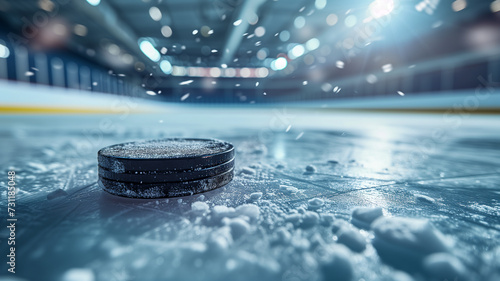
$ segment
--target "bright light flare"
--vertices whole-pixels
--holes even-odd
[[[0,44],[0,58],[8,58],[10,54],[9,48],[2,44]]]
[[[320,41],[316,38],[311,38],[313,39],[308,40],[305,45],[308,51],[312,51],[317,49],[320,45]]]
[[[162,71],[163,72],[168,75],[172,73],[172,67],[171,63],[167,60],[162,60],[160,64],[160,68]]]
[[[144,40],[139,43],[139,46],[142,52],[150,59],[155,62],[157,62],[159,61],[161,56],[160,54],[153,45],[152,43],[146,40]]]
[[[271,69],[275,71],[277,71],[282,70],[286,68],[288,63],[286,59],[283,57],[279,57],[271,63]]]
[[[99,5],[101,1],[99,0],[87,0],[87,1],[90,5],[95,6]]]
[[[380,18],[388,15],[393,11],[395,6],[393,0],[376,0],[369,5],[369,10],[372,17],[376,19],[376,18]]]
[[[294,47],[288,52],[288,56],[292,59],[295,59],[301,56],[305,53],[305,49],[303,45],[299,44]]]
[[[149,14],[151,18],[155,21],[160,21],[162,17],[162,15],[161,10],[157,7],[154,6],[149,9]]]

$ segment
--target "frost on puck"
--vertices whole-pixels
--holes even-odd
[[[232,180],[234,172],[234,147],[229,143],[217,140],[207,139],[167,139],[119,144],[103,148],[98,152],[99,184],[105,191],[115,195],[134,198],[153,198],[187,196],[215,189],[228,183]]]

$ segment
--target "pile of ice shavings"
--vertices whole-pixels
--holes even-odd
[[[219,140],[185,139],[165,139],[163,140],[158,140],[135,142],[121,144],[115,145],[102,149],[100,153],[105,156],[126,158],[143,159],[181,158],[183,157],[208,155],[226,152],[231,149],[232,145],[228,143]]]
[[[247,203],[241,202],[233,207],[206,201],[204,195],[199,196],[197,201],[191,203],[185,217],[179,222],[181,226],[169,225],[167,229],[182,229],[173,239],[163,246],[156,243],[140,245],[161,258],[161,263],[169,266],[169,270],[162,273],[144,270],[149,263],[159,261],[149,260],[151,255],[143,254],[142,258],[147,259],[139,266],[129,268],[127,274],[147,279],[190,280],[359,280],[376,276],[381,280],[471,280],[471,273],[461,258],[453,254],[450,241],[426,220],[386,216],[381,208],[355,208],[350,217],[330,213],[332,201],[321,198],[311,198],[304,207],[286,208],[264,198],[275,195],[261,192],[255,192],[247,194]],[[125,250],[122,254],[137,259],[136,252]],[[117,249],[129,247],[124,244]],[[177,204],[184,204],[180,198]]]

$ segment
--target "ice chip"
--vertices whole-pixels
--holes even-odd
[[[442,234],[438,230],[434,228],[430,222],[424,219],[405,218],[397,217],[382,217],[373,222],[372,226],[375,236],[373,244],[379,254],[384,261],[396,267],[409,271],[419,270],[423,259],[428,255],[440,252],[446,252],[449,247],[449,243]]]
[[[353,210],[352,217],[352,221],[353,225],[363,228],[368,229],[373,221],[382,216],[383,216],[383,209],[379,207],[360,207],[362,208],[357,208]]]

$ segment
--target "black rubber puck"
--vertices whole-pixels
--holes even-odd
[[[158,171],[148,172],[141,171],[122,173],[115,173],[100,166],[98,172],[100,177],[110,180],[127,182],[142,183],[150,183],[173,182],[178,182],[196,180],[218,175],[228,171],[234,167],[234,161],[232,158],[230,161],[216,166],[202,169],[200,168],[193,170],[157,172]]]
[[[109,180],[101,177],[99,180],[99,184],[103,189],[109,193],[120,196],[134,198],[152,198],[173,197],[188,196],[216,189],[229,183],[233,177],[233,168],[231,170],[213,177],[191,181],[158,183],[134,183]]]
[[[100,166],[115,173],[121,173],[141,171],[149,172],[176,171],[193,170],[199,168],[207,168],[222,164],[227,162],[234,158],[234,148],[232,144],[218,140],[208,139],[167,139],[126,143],[114,145],[101,149],[98,153],[98,161]]]
[[[234,147],[229,143],[217,140],[205,139],[176,139],[167,139],[128,143],[113,145],[102,149],[98,152],[99,184],[105,191],[115,195],[136,198],[151,198],[185,196],[207,191],[223,186],[233,179]]]

